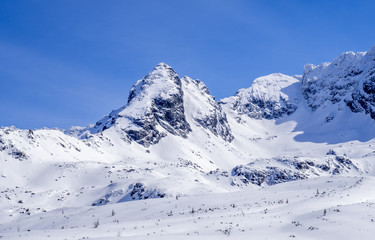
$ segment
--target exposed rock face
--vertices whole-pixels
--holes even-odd
[[[348,106],[352,112],[363,112],[370,115],[375,120],[375,113],[374,109],[375,105],[375,46],[370,51],[357,53],[351,52],[344,53],[330,63],[324,63],[318,66],[310,65],[306,65],[302,81],[302,89],[304,97],[309,107],[314,111],[321,107],[325,107],[329,104],[337,104],[339,110],[346,106]]]
[[[111,191],[106,194],[102,197],[94,202],[93,204],[92,202],[92,206],[100,206],[108,204],[112,201],[112,199],[122,195],[124,194],[124,191],[122,190],[118,190],[114,191]]]
[[[171,67],[164,63],[160,63],[148,74],[141,80],[137,81],[130,91],[127,105],[112,113],[95,124],[92,133],[103,131],[115,125],[127,134],[130,140],[132,140],[147,147],[152,144],[156,144],[163,137],[168,133],[186,138],[191,129],[189,123],[186,121],[183,100],[183,93],[180,79],[175,71]]]
[[[4,128],[0,128],[0,152],[4,151],[5,152],[10,156],[20,161],[27,160],[29,157],[27,153],[22,150],[16,147],[12,140],[8,139],[6,139],[4,135],[8,135],[16,133],[19,137],[23,138],[30,144],[34,145],[35,143],[34,134],[32,130],[19,130],[13,127],[8,127]]]
[[[103,196],[97,200],[92,203],[92,206],[99,206],[108,204],[112,203],[129,201],[153,198],[163,198],[167,195],[160,189],[156,188],[152,188],[146,187],[145,183],[138,182],[133,184],[129,185],[128,190],[120,189],[115,190],[117,184],[110,184],[108,187],[110,190]]]
[[[191,120],[197,123],[202,127],[209,130],[215,135],[221,138],[226,141],[231,142],[234,138],[231,131],[226,115],[223,111],[222,108],[210,93],[208,89],[202,81],[198,80],[194,80],[188,77],[184,77],[182,80],[184,92],[184,96],[187,112]]]
[[[277,119],[291,114],[296,111],[300,98],[300,83],[298,77],[293,77],[278,73],[276,73],[255,79],[252,85],[246,89],[240,89],[235,96],[221,100],[222,104],[229,104],[234,111],[240,115],[245,114],[252,118],[259,119]]]
[[[163,198],[167,195],[160,190],[161,189],[152,188],[150,189],[146,187],[143,183],[139,183],[139,182],[128,187],[131,188],[131,192],[124,198],[119,201],[120,202],[129,200],[129,198],[132,200],[137,200],[153,198]]]
[[[303,179],[307,179],[307,176],[303,174],[298,172],[294,172],[289,169],[283,169],[276,167],[267,167],[264,169],[257,169],[251,168],[247,166],[236,166],[232,171],[232,176],[242,176],[241,181],[246,184],[254,184],[259,186],[264,183],[268,185],[272,185],[280,183],[285,182]]]
[[[329,155],[325,157],[326,159],[324,163],[311,159],[289,158],[283,158],[261,159],[246,165],[239,165],[232,169],[232,176],[238,176],[244,184],[267,185],[272,185],[285,182],[303,179],[305,179],[312,176],[333,175],[355,172],[360,173],[359,167],[355,166],[349,158],[342,156]]]
[[[136,82],[129,94],[127,105],[111,113],[96,123],[90,130],[91,134],[99,133],[113,127],[125,135],[125,139],[130,142],[134,141],[146,147],[158,143],[160,139],[170,134],[187,138],[192,129],[190,124],[198,124],[212,132],[215,135],[229,142],[234,139],[225,115],[220,106],[210,94],[207,87],[200,80],[194,80],[188,77],[180,79],[177,74],[171,67],[164,63],[160,63],[148,74],[142,79]],[[187,120],[187,115],[190,120]]]

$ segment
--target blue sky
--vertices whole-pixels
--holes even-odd
[[[317,64],[331,60],[344,51],[366,51],[375,44],[375,1],[332,1],[270,0],[266,1],[238,0],[191,0],[187,1],[169,0],[129,0],[125,1],[69,0],[54,1],[46,0],[0,0],[0,125],[27,128],[55,127],[66,128],[73,125],[85,126],[98,120],[104,115],[125,104],[132,84],[145,75],[157,64],[163,61],[172,66],[179,74],[201,79],[217,99],[233,95],[240,88],[249,87],[254,78],[275,72],[280,72],[291,75],[303,73],[303,65],[307,63]]]

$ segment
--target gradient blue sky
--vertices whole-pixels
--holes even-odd
[[[73,125],[85,126],[98,120],[104,115],[125,104],[132,84],[145,75],[158,63],[164,61],[173,67],[179,74],[201,79],[217,99],[233,95],[240,88],[249,87],[254,78],[274,72],[280,72],[291,75],[303,73],[303,65],[307,63],[317,64],[331,60],[344,51],[366,51],[375,44],[375,1],[357,1],[333,0],[328,1],[276,0],[261,1],[243,0],[129,0],[125,1],[69,0],[54,1],[46,0],[0,0],[0,125],[27,128],[55,127],[66,128]]]

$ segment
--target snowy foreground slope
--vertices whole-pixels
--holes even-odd
[[[68,130],[51,129],[23,130],[12,127],[0,128],[0,235],[7,239],[42,239],[49,235],[52,239],[74,239],[127,236],[142,239],[149,235],[172,238],[201,237],[205,234],[213,239],[229,235],[244,239],[252,234],[258,239],[272,238],[279,239],[292,237],[316,239],[327,238],[334,233],[351,240],[354,233],[368,240],[368,235],[375,234],[372,221],[374,194],[370,187],[375,177],[375,114],[375,47],[364,53],[344,53],[332,62],[319,65],[306,65],[303,75],[289,76],[278,73],[257,78],[249,88],[239,90],[234,96],[216,101],[203,82],[186,77],[181,77],[167,64],[161,63],[142,79],[136,82],[130,91],[127,103],[89,127],[74,127]],[[358,226],[358,232],[349,232],[349,223]],[[100,224],[96,229],[93,225],[98,219]]]
[[[235,239],[369,239],[373,239],[375,224],[375,177],[323,177],[280,184],[265,188],[254,190],[247,190],[231,193],[217,193],[198,196],[182,197],[178,199],[156,199],[121,203],[97,207],[61,208],[44,213],[26,216],[16,221],[1,224],[0,229],[1,234],[4,239],[104,239],[225,239],[229,237]]]
[[[256,190],[246,190],[233,193],[216,193],[199,196],[183,197],[176,199],[156,199],[115,204],[97,207],[63,208],[24,217],[16,221],[2,224],[0,228],[0,232],[4,239],[141,239],[225,239],[229,237],[239,239],[373,239],[375,223],[375,192],[374,187],[375,181],[374,177],[323,177],[313,179],[290,182]]]

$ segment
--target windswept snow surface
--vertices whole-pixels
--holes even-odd
[[[303,76],[289,76],[279,73],[257,78],[249,88],[239,90],[235,96],[216,101],[202,81],[180,76],[164,62],[158,65],[131,89],[127,103],[89,127],[74,127],[66,131],[57,129],[22,130],[14,127],[0,127],[0,236],[5,239],[115,239],[119,238],[140,239],[148,238],[173,239],[196,238],[217,239],[231,237],[238,239],[290,239],[351,239],[358,237],[369,240],[374,234],[374,202],[375,150],[375,110],[375,47],[366,53],[345,53],[331,63],[325,63],[318,66],[306,65]]]
[[[12,221],[0,224],[0,232],[3,239],[28,239],[32,240],[47,239],[102,239],[216,239],[310,239],[373,239],[375,223],[375,191],[373,187],[375,181],[374,177],[323,177],[313,179],[290,182],[260,189],[246,190],[230,193],[219,193],[185,197],[165,199],[144,200],[96,207],[60,208],[43,213],[33,214],[29,216],[25,215]]]

